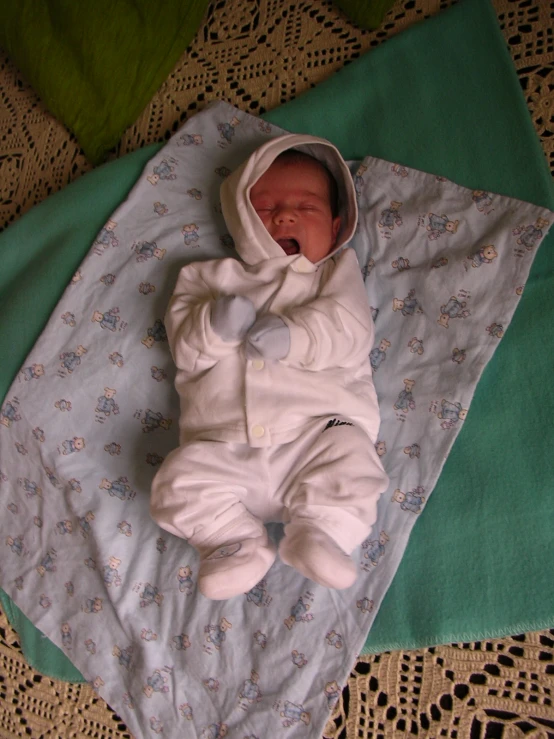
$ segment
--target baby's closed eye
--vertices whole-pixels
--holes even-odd
[[[259,201],[252,200],[251,202],[254,209],[257,213],[264,212],[270,212],[273,207],[271,202],[267,201]]]

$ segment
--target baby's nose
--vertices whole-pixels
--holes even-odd
[[[297,217],[296,212],[293,208],[286,207],[282,207],[274,212],[273,219],[276,224],[290,223],[294,223]]]

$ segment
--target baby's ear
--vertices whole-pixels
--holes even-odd
[[[332,225],[333,239],[335,243],[337,243],[336,242],[341,225],[341,220],[340,216],[336,216],[333,220]]]

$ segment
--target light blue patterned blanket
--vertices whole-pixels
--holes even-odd
[[[197,554],[187,543],[160,530],[148,515],[150,482],[164,456],[177,445],[178,401],[173,385],[174,372],[162,319],[180,267],[188,261],[230,256],[233,250],[220,212],[219,187],[223,178],[269,136],[281,135],[281,129],[219,102],[188,121],[148,165],[129,196],[102,229],[8,393],[0,413],[0,534],[5,544],[0,583],[34,624],[59,646],[139,738],[163,733],[164,737],[319,737],[402,557],[412,527],[422,511],[468,411],[478,379],[511,321],[535,254],[554,217],[544,208],[487,192],[472,191],[435,176],[370,157],[352,164],[360,211],[359,229],[352,244],[358,256],[376,324],[376,344],[370,356],[382,413],[382,424],[377,448],[392,482],[381,500],[376,528],[355,554],[361,573],[355,586],[335,593],[312,583],[277,561],[264,580],[246,595],[224,602],[211,602],[196,591]],[[273,536],[280,536],[280,526],[270,525]]]

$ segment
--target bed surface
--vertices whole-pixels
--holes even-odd
[[[288,4],[286,19],[275,1],[255,4],[237,3],[231,15],[230,2],[219,8],[217,18],[209,14],[196,40],[135,126],[128,131],[114,156],[119,156],[142,145],[161,139],[211,99],[224,97],[240,107],[257,112],[270,109],[291,98],[396,31],[449,4],[422,0],[406,10],[397,2],[383,30],[373,33],[358,31],[326,3]],[[469,736],[472,722],[492,722],[491,709],[511,713],[493,720],[514,727],[523,715],[531,725],[540,727],[540,719],[553,719],[545,693],[554,686],[538,679],[538,666],[554,659],[553,633],[542,632],[496,641],[366,657],[358,663],[345,694],[350,700],[337,706],[335,723],[327,727],[326,736],[371,736],[380,729],[387,737],[402,731],[402,716],[407,717],[406,733],[414,733],[410,716],[427,712],[434,736],[457,727],[458,736]],[[2,60],[0,82],[3,94],[0,129],[4,137],[0,157],[2,223],[10,223],[30,207],[89,169],[73,138],[40,108],[40,104],[7,60]],[[3,699],[0,717],[2,736],[42,736],[87,735],[94,722],[108,736],[128,736],[118,720],[87,686],[72,686],[35,675],[17,652],[16,636],[5,621],[1,621]],[[524,88],[534,121],[552,166],[554,155],[552,124],[548,118],[551,107],[554,52],[547,44],[546,29],[552,25],[543,6],[529,9],[527,2],[499,2],[495,5]],[[248,60],[252,66],[234,88],[227,73],[245,50],[251,50],[263,33],[272,47],[289,46],[291,52],[267,69],[268,49],[253,51]],[[460,686],[458,703],[447,706],[452,682]]]

